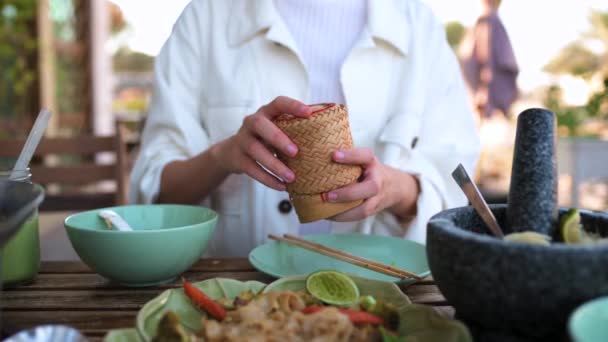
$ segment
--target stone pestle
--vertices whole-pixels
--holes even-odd
[[[534,231],[552,236],[558,217],[557,194],[556,126],[556,115],[549,110],[532,108],[526,110],[518,116],[510,187],[508,197],[507,217],[508,231],[514,232],[529,231]]]

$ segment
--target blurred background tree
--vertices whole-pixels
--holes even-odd
[[[458,51],[459,46],[463,39],[466,33],[466,29],[464,25],[457,21],[452,21],[445,24],[445,26],[447,41],[454,51]]]
[[[0,81],[0,137],[13,136],[18,134],[23,128],[28,126],[38,106],[37,61],[37,41],[36,36],[37,0],[0,0],[0,50],[0,70],[2,70],[2,77]]]
[[[90,4],[90,0],[49,0],[49,16],[53,26],[53,42],[55,58],[55,67],[56,81],[54,87],[55,98],[57,99],[57,116],[59,120],[59,135],[74,135],[92,132],[92,119],[91,114],[93,109],[92,90]]]
[[[112,56],[114,83],[112,109],[116,116],[120,116],[124,117],[126,113],[132,118],[140,118],[144,116],[149,106],[153,79],[154,57],[141,52],[132,50],[128,45],[129,36],[131,33],[131,26],[125,20],[120,8],[114,4],[111,5],[112,31],[112,40],[115,47],[115,51]]]
[[[133,51],[127,47],[125,46],[119,48],[116,52],[113,57],[113,68],[114,72],[151,72],[153,69],[154,61],[154,57],[141,52]]]
[[[564,47],[542,70],[555,75],[569,75],[582,78],[588,82],[595,82],[599,84],[598,89],[590,95],[586,103],[581,106],[569,106],[564,103],[561,88],[557,85],[550,86],[544,100],[544,105],[557,114],[558,121],[562,134],[570,136],[596,136],[601,132],[596,129],[590,131],[587,126],[604,128],[608,121],[608,11],[592,10],[589,16],[590,30],[582,34],[580,38]],[[584,125],[590,122],[594,125]]]
[[[597,75],[603,78],[608,77],[608,11],[592,10],[589,16],[589,21],[592,28],[587,32],[582,34],[580,38],[564,47],[542,70],[554,74],[565,74],[583,77],[587,79]]]

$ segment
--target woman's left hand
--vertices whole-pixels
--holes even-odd
[[[333,156],[334,161],[341,164],[360,165],[363,169],[363,175],[361,181],[342,188],[330,191],[326,195],[327,200],[331,202],[347,202],[359,200],[364,200],[361,205],[335,216],[329,219],[336,221],[357,221],[373,215],[383,210],[387,209],[399,217],[404,218],[415,215],[417,198],[419,193],[419,186],[416,178],[412,175],[383,164],[379,162],[371,149],[361,148],[336,151]]]

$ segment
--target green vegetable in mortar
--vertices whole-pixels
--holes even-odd
[[[518,242],[523,243],[545,245],[550,245],[551,237],[547,236],[547,235],[532,231],[526,231],[522,232],[518,232],[509,234],[504,237],[505,240],[513,242]]]

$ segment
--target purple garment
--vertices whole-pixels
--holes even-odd
[[[488,101],[485,114],[487,116],[491,115],[495,108],[502,111],[505,115],[509,113],[509,108],[517,98],[519,94],[517,87],[516,80],[519,70],[510,40],[502,22],[496,13],[491,14],[479,18],[473,30],[474,34],[477,32],[476,28],[483,23],[489,26],[489,42],[490,46],[488,60],[484,62],[477,59],[476,54],[476,49],[479,44],[484,44],[477,35],[473,37],[474,41],[472,45],[472,49],[463,61],[463,73],[465,79],[473,94],[479,89],[481,80],[480,81],[481,70],[485,67],[489,67],[492,74],[491,80],[488,86]]]

